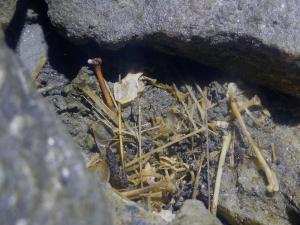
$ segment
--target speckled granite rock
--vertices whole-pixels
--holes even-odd
[[[6,28],[8,25],[14,14],[16,7],[17,1],[19,0],[0,0],[0,28]]]
[[[31,9],[27,9],[27,15],[26,15],[24,27],[23,26],[16,48],[16,53],[21,59],[24,65],[28,71],[31,76],[39,65],[42,59],[46,58],[49,50],[47,44],[44,33],[43,28],[37,18],[39,16]]]
[[[82,157],[79,152],[74,146],[71,139],[66,133],[63,126],[57,120],[54,113],[44,102],[34,89],[29,79],[24,74],[21,64],[14,54],[3,44],[2,36],[0,39],[0,159],[0,212],[1,224],[16,224],[20,225],[39,224],[71,224],[75,225],[92,224],[111,224],[111,216],[101,184],[90,174],[86,170]]]
[[[216,0],[157,0],[153,1],[145,0],[102,0],[87,0],[83,1],[73,0],[64,1],[56,0],[46,0],[49,9],[48,14],[53,23],[64,36],[77,43],[95,42],[100,46],[118,48],[127,44],[136,44],[158,49],[167,53],[183,55],[199,62],[215,66],[240,75],[247,79],[296,96],[300,96],[300,33],[299,20],[300,6],[298,1],[291,0],[285,1],[278,0],[266,1],[232,0],[228,1]]]
[[[24,74],[22,66],[14,54],[3,45],[3,34],[0,29],[0,156],[0,212],[1,224],[20,224],[24,225],[35,224],[67,224],[80,225],[91,224],[103,225],[107,224],[120,225],[126,224],[163,225],[168,224],[162,218],[147,211],[133,202],[126,201],[112,191],[111,186],[98,182],[98,174],[94,176],[85,169],[84,160],[77,146],[74,146],[71,139],[52,111],[34,89],[29,79],[30,76]]]
[[[252,129],[248,128],[252,134],[259,138],[259,142],[266,160],[275,172],[279,182],[280,187],[280,191],[272,195],[266,195],[266,182],[253,158],[244,158],[242,163],[234,169],[225,166],[223,173],[219,199],[219,212],[231,225],[248,224],[271,225],[291,225],[300,223],[300,192],[299,188],[300,182],[299,178],[300,170],[300,166],[299,162],[300,158],[299,143],[299,136],[294,132],[300,129],[296,127],[278,126],[269,133],[265,133],[260,130]],[[270,143],[274,144],[277,159],[276,163],[272,163],[270,151]]]
[[[107,192],[109,195],[109,201],[108,201],[112,210],[113,216],[113,223],[116,225],[169,225],[162,217],[146,210],[137,204],[131,201],[125,199],[121,197],[117,194],[111,191],[110,187],[108,190],[107,188]]]

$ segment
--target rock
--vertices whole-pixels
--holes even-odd
[[[99,120],[98,115],[93,112],[90,104],[85,101],[82,101],[82,92],[77,88],[82,84],[86,83],[98,88],[97,91],[100,89],[97,86],[97,81],[92,71],[84,67],[80,70],[77,76],[68,84],[58,79],[60,77],[51,66],[47,64],[41,71],[37,79],[38,82],[48,84],[45,88],[46,92],[40,91],[44,89],[38,89],[50,103],[54,105],[54,109],[60,119],[65,125],[67,130],[72,136],[74,141],[80,148],[82,152],[87,158],[96,147],[94,141],[93,135],[90,129],[93,124],[98,127],[97,122]],[[111,134],[109,133],[104,135],[104,138],[111,138]],[[99,128],[102,127],[100,122]],[[102,96],[100,92],[98,96]],[[51,90],[48,90],[49,86]]]
[[[3,34],[0,30],[1,49],[0,54],[0,99],[1,103],[0,112],[0,142],[1,146],[0,157],[0,216],[3,224],[94,224],[113,224],[120,225],[124,224],[166,225],[167,222],[160,217],[151,213],[134,203],[123,199],[112,191],[110,185],[105,185],[98,182],[98,175],[93,175],[85,169],[84,161],[82,156],[63,126],[58,122],[56,116],[36,93],[29,80],[29,76],[24,74],[20,63],[13,54],[2,44]]]
[[[27,10],[27,15],[25,19],[25,23],[20,35],[16,48],[16,52],[21,59],[24,65],[29,72],[30,75],[32,75],[39,65],[41,61],[47,58],[47,54],[48,48],[45,38],[42,26],[38,22],[37,20],[31,17],[34,12],[31,8]]]
[[[10,22],[14,14],[16,7],[17,1],[19,0],[0,0],[0,28],[6,28]]]
[[[285,209],[286,203],[282,195],[280,194],[276,194],[271,197],[266,197],[265,192],[265,183],[261,174],[260,174],[252,163],[247,162],[240,166],[237,174],[231,171],[231,173],[227,171],[222,178],[222,196],[220,199],[220,214],[231,224],[254,224],[277,225],[275,224],[289,225],[288,216]]]
[[[3,45],[4,35],[3,31],[1,29],[0,31],[0,46]]]
[[[233,1],[209,0],[190,1],[182,0],[170,1],[160,0],[152,1],[146,0],[136,1],[132,0],[102,1],[91,0],[79,2],[75,0],[62,1],[58,0],[46,0],[49,9],[48,14],[52,22],[64,36],[78,44],[92,42],[105,47],[118,48],[128,44],[140,45],[158,49],[167,53],[182,55],[202,63],[211,65],[240,75],[249,80],[295,96],[300,96],[300,40],[299,15],[300,5],[295,1],[290,0],[285,2],[277,0],[269,2],[256,1]]]
[[[3,36],[1,33],[0,46],[0,143],[1,148],[0,155],[0,216],[2,224],[73,224],[77,225],[84,224],[111,224],[111,213],[108,207],[102,186],[92,174],[88,173],[85,167],[83,159],[80,153],[72,143],[71,137],[67,134],[64,128],[56,118],[54,113],[41,98],[35,90],[28,77],[24,74],[22,66],[16,57],[3,43]]]
[[[300,182],[299,178],[300,166],[299,162],[300,158],[299,149],[299,144],[296,140],[300,138],[293,134],[293,130],[298,128],[285,127],[279,125],[270,133],[265,133],[260,130],[250,129],[250,133],[259,138],[259,144],[268,163],[272,168],[275,173],[280,184],[280,191],[272,195],[266,194],[266,180],[256,163],[253,157],[248,158],[244,158],[243,162],[238,165],[236,169],[231,169],[225,166],[222,180],[219,207],[219,213],[231,224],[246,224],[275,225],[280,224],[284,225],[299,224],[300,212],[300,193],[299,188]],[[272,163],[271,156],[271,150],[270,143],[274,143],[277,159],[277,163]],[[251,150],[246,154],[251,154]]]
[[[195,225],[222,225],[222,223],[207,210],[203,203],[197,200],[186,200],[183,205],[176,217],[172,222],[172,225],[180,225],[184,224]]]
[[[113,210],[114,221],[114,224],[119,225],[129,225],[127,224],[134,225],[167,225],[168,223],[160,216],[146,210],[132,201],[126,200],[122,198],[118,195],[116,193],[112,192],[110,188],[108,189],[110,206]]]

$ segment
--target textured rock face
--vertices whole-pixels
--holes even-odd
[[[240,164],[234,169],[225,166],[223,173],[219,199],[219,213],[232,225],[247,224],[274,225],[280,224],[284,225],[299,224],[300,207],[300,192],[299,188],[300,182],[299,178],[300,166],[299,162],[300,158],[299,143],[299,136],[294,132],[300,128],[296,127],[277,126],[270,133],[265,134],[260,130],[256,131],[260,141],[260,146],[263,146],[263,153],[269,165],[271,165],[279,181],[280,191],[270,196],[266,196],[265,181],[253,159],[243,159],[243,163]],[[277,160],[276,164],[272,163],[271,156],[266,150],[270,143],[274,144]],[[249,129],[251,134],[255,133],[254,129]]]
[[[28,70],[29,74],[33,74],[36,68],[38,67],[39,63],[43,57],[46,57],[48,48],[45,39],[42,29],[40,25],[36,23],[34,24],[35,23],[31,24],[26,24],[23,29],[17,47],[17,54],[18,54],[27,70]],[[30,51],[27,50],[30,49]]]
[[[300,6],[296,0],[282,1],[278,0],[270,1],[256,1],[232,0],[228,1],[216,0],[157,0],[153,1],[145,0],[136,1],[132,0],[93,0],[87,1],[70,0],[66,1],[54,0],[46,0],[49,8],[48,14],[53,23],[65,36],[74,41],[80,43],[92,41],[102,46],[118,48],[126,44],[139,44],[171,53],[183,55],[199,62],[215,66],[241,75],[245,78],[287,93],[300,96],[300,31],[299,22]]]
[[[14,14],[16,6],[18,0],[0,0],[0,28],[4,28],[8,25]]]
[[[4,46],[0,36],[0,158],[0,216],[2,224],[73,224],[77,225],[84,224],[111,224],[110,213],[107,208],[102,188],[93,176],[87,173],[81,156],[72,144],[71,138],[65,133],[61,124],[57,122],[55,115],[47,106],[34,90],[28,78],[23,72],[19,62],[10,50]]]
[[[109,200],[110,206],[113,211],[113,221],[115,225],[165,225],[169,225],[165,220],[161,218],[162,217],[146,210],[137,204],[131,201],[127,200],[126,200],[110,190],[108,190]]]
[[[180,211],[172,223],[172,225],[180,225],[184,224],[195,225],[222,225],[222,223],[208,211],[205,207],[203,203],[197,200],[186,200]]]

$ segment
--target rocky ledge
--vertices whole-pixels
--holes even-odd
[[[52,22],[64,36],[78,44],[90,42],[96,43],[101,47],[118,48],[131,44],[146,46],[173,54],[182,55],[202,63],[212,65],[239,75],[246,79],[295,96],[300,96],[300,32],[299,21],[300,5],[295,1],[291,0],[285,1],[276,0],[272,1],[246,0],[233,1],[211,0],[157,0],[153,1],[145,0],[120,0],[116,1],[106,0],[100,1],[94,0],[84,1],[70,0],[66,1],[54,0],[46,0],[49,9],[48,14]]]

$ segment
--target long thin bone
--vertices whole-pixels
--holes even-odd
[[[173,193],[176,191],[176,187],[173,183],[171,179],[162,179],[162,180],[151,184],[148,186],[141,188],[133,190],[121,192],[122,196],[126,197],[130,199],[134,199],[139,198],[140,195],[143,194],[151,192],[164,191],[168,192]]]
[[[231,109],[233,113],[237,119],[241,127],[243,133],[246,137],[252,148],[253,149],[257,159],[263,170],[266,176],[268,182],[267,191],[273,193],[271,192],[275,192],[279,191],[279,186],[277,178],[275,174],[270,168],[264,158],[261,152],[261,151],[256,144],[248,131],[239,111],[236,99],[233,94],[232,90],[230,90],[230,83],[228,86],[228,97],[231,108]]]
[[[219,195],[220,188],[222,175],[224,163],[225,162],[226,154],[229,148],[231,140],[231,134],[230,134],[223,136],[223,144],[219,160],[218,168],[216,177],[216,181],[215,186],[213,199],[212,203],[211,212],[213,215],[216,215],[217,207],[218,203]]]

